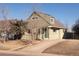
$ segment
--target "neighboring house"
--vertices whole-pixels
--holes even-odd
[[[58,20],[57,21],[55,17],[50,16],[50,15],[39,12],[33,12],[31,16],[27,19],[28,25],[27,23],[27,28],[29,32],[32,36],[32,39],[38,39],[47,40],[50,39],[48,40],[58,39],[62,39],[64,34],[65,29],[62,23],[61,24]]]

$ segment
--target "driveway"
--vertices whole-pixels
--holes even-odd
[[[38,44],[29,46],[19,50],[17,51],[28,52],[26,51],[33,53],[41,53],[42,52],[49,47],[54,45],[64,40],[44,40],[42,41]]]

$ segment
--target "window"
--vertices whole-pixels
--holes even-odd
[[[53,22],[54,22],[54,18],[50,18],[50,21]]]
[[[44,34],[44,28],[42,28],[42,34]]]
[[[45,33],[45,38],[47,38],[47,28],[44,29]]]
[[[38,19],[38,17],[34,17],[31,19]]]
[[[41,37],[48,38],[49,36],[48,29],[46,28],[42,28],[42,34],[45,35]]]
[[[28,33],[31,33],[30,30],[31,29],[28,29]]]
[[[38,34],[40,34],[40,29],[38,29]]]
[[[53,29],[53,32],[56,32],[56,29]]]

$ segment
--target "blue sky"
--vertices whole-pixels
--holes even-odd
[[[0,4],[0,9],[4,7],[8,9],[8,11],[9,11],[7,16],[10,18],[14,18],[26,20],[31,14],[34,10],[48,14],[52,16],[56,17],[57,20],[61,21],[64,25],[68,24],[69,27],[71,27],[79,17],[79,4],[67,4],[69,3],[65,4],[64,3],[62,4],[58,4],[54,3],[48,4],[49,3],[45,4],[41,4],[43,3],[37,4],[35,4],[31,3],[33,4],[29,3],[31,4],[27,3],[23,4],[25,3],[20,4],[22,3],[17,4],[13,4],[11,3],[9,4]],[[2,18],[2,16],[0,13],[0,18]]]

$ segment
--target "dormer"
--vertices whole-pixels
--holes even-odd
[[[52,16],[50,19],[50,23],[54,23],[54,18]]]

